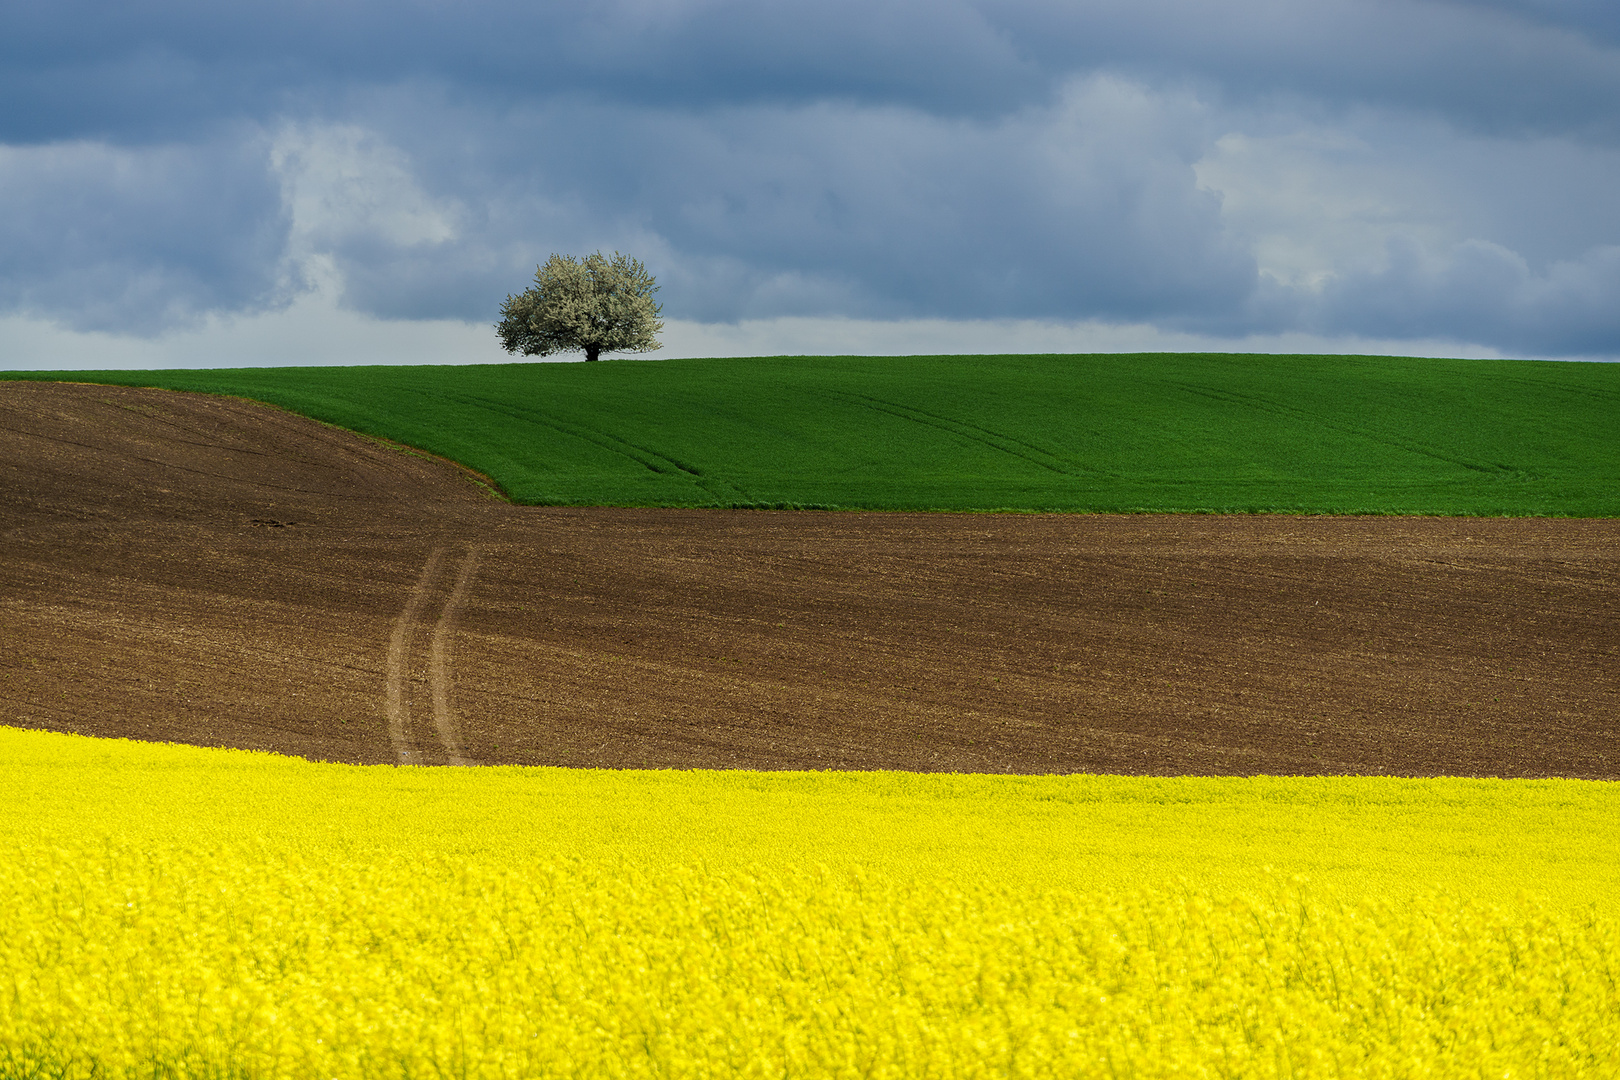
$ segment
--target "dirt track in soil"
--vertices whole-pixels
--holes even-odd
[[[154,390],[0,382],[0,722],[12,726],[275,751],[331,761],[1158,774],[1370,774],[1620,778],[1620,520],[908,514],[520,508],[494,500],[463,469],[252,403]]]

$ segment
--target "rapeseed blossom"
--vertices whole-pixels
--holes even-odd
[[[1091,895],[933,882],[900,884],[827,868],[753,873],[568,860],[511,866],[432,854],[335,865],[279,850],[198,851],[102,846],[23,850],[1,868],[0,1074],[22,1077],[563,1077],[1568,1076],[1613,1075],[1620,1067],[1620,927],[1610,918],[1553,914],[1533,904],[1482,906],[1436,896],[1414,903],[1316,903],[1298,883],[1261,898],[1163,891]]]
[[[1575,1077],[1620,1075],[1620,925],[1612,888],[1615,785],[1426,781],[1245,781],[563,772],[554,770],[346,769],[267,756],[0,732],[0,1078],[722,1077]],[[1489,866],[1522,888],[1469,891],[1467,876]],[[1431,852],[1390,847],[1427,823],[1439,840]],[[1368,871],[1403,856],[1404,890]],[[1251,873],[1256,851],[1282,867]],[[1292,872],[1298,864],[1326,870],[1319,881]],[[737,846],[745,819],[758,841]]]

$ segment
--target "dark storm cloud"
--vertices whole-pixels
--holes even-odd
[[[84,142],[0,150],[0,293],[9,308],[66,316],[80,328],[148,333],[186,322],[210,310],[239,310],[274,297],[287,224],[278,186],[266,172],[266,144],[234,135],[197,145],[152,147],[137,153]]]
[[[663,108],[834,100],[902,105],[941,115],[993,115],[1043,101],[1075,73],[1111,69],[1152,79],[1192,80],[1237,97],[1290,95],[1332,106],[1360,102],[1433,109],[1491,129],[1579,130],[1618,135],[1620,18],[1611,4],[1524,0],[1466,3],[1415,0],[1257,0],[1213,5],[1202,0],[885,0],[572,3],[484,2],[215,3],[79,1],[52,5],[13,5],[0,26],[0,88],[9,102],[0,136],[10,141],[171,131],[218,116],[263,118],[304,104],[316,107],[346,87],[427,81],[510,104],[582,92],[610,101]]]
[[[1409,242],[1392,243],[1388,265],[1375,273],[1352,273],[1337,279],[1324,291],[1312,321],[1322,332],[1353,332],[1370,322],[1392,337],[1458,336],[1463,327],[1478,339],[1495,342],[1505,349],[1557,355],[1613,354],[1620,336],[1620,246],[1598,247],[1579,260],[1558,262],[1539,274],[1514,252],[1486,242],[1469,241],[1437,256]]]
[[[1359,105],[1430,111],[1468,128],[1494,132],[1575,133],[1610,140],[1620,138],[1620,68],[1613,38],[1614,18],[1593,13],[1582,19],[1552,3],[1471,4],[1422,0],[1260,0],[1215,4],[1186,0],[1107,0],[1082,4],[996,4],[997,21],[1028,56],[1049,71],[1073,67],[1110,67],[1151,80],[1192,80],[1230,103],[1288,102],[1303,109],[1329,112]]]
[[[317,109],[352,87],[426,81],[501,104],[583,93],[605,100],[665,108],[840,99],[903,104],[949,112],[993,113],[1040,95],[1052,76],[1017,55],[1015,46],[969,4],[930,0],[871,3],[836,0],[814,5],[737,3],[496,3],[293,3],[289,4],[79,3],[10,14],[2,24],[0,92],[17,105],[0,120],[0,138],[12,140],[172,131],[217,116],[270,116],[301,105]]]
[[[235,4],[70,2],[6,7],[0,29],[0,311],[23,311],[78,326],[153,332],[209,311],[263,310],[314,287],[381,318],[486,318],[548,252],[620,247],[644,257],[663,283],[667,315],[704,321],[794,315],[1114,320],[1225,334],[1291,330],[1369,336],[1438,336],[1531,352],[1620,353],[1613,259],[1620,202],[1602,178],[1620,139],[1620,6],[1594,0],[1090,0],[827,0],[818,4],[680,0],[577,3],[333,0]],[[1222,138],[1294,139],[1293,167],[1310,157],[1309,199]],[[1344,164],[1360,145],[1373,160],[1422,159],[1422,183]],[[1546,146],[1497,170],[1507,147]],[[1223,187],[1199,179],[1221,157]]]
[[[858,316],[1041,317],[1057,312],[1142,318],[1223,308],[1241,299],[1254,284],[1254,260],[1224,237],[1217,199],[1198,188],[1192,165],[1205,142],[1202,111],[1189,98],[1158,99],[1118,80],[1098,79],[1070,87],[1054,105],[992,122],[832,104],[790,110],[751,108],[702,115],[654,113],[606,105],[574,106],[513,118],[475,140],[486,147],[515,143],[542,148],[528,164],[540,187],[630,243],[644,222],[668,249],[650,255],[684,317],[708,320],[835,312]],[[467,167],[466,157],[431,162],[427,179],[448,184],[449,172]],[[468,129],[476,118],[434,120],[431,127]],[[598,138],[603,129],[618,133],[611,143]]]

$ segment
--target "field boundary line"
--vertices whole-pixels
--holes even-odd
[[[451,662],[453,643],[461,606],[477,570],[479,551],[476,546],[470,546],[459,568],[456,579],[438,620],[430,643],[428,667],[435,727],[441,744],[449,757],[449,764],[455,766],[477,764],[462,755],[458,717],[454,707]]]
[[[390,742],[399,764],[420,764],[420,755],[413,747],[409,706],[406,690],[409,679],[410,643],[413,625],[437,582],[445,548],[436,546],[431,552],[407,602],[395,622],[388,649],[384,694],[384,703]]]

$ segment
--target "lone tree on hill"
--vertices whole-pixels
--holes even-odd
[[[602,352],[646,352],[662,347],[653,335],[662,330],[661,307],[651,299],[658,287],[639,261],[615,253],[610,260],[598,252],[578,261],[572,256],[553,254],[536,272],[534,285],[517,295],[508,295],[501,308],[502,320],[495,325],[506,352],[537,356],[582,349],[587,361],[596,361]]]

